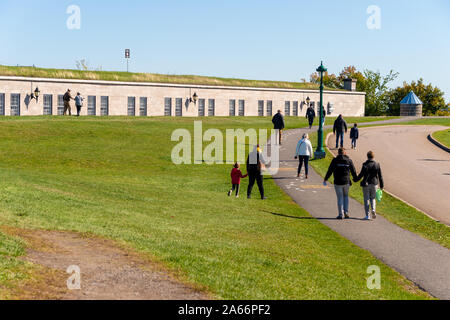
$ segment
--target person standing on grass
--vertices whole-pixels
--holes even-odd
[[[334,179],[335,191],[337,196],[338,210],[338,215],[337,219],[342,220],[344,215],[346,219],[350,219],[349,212],[349,191],[351,184],[350,174],[356,182],[357,178],[356,171],[352,160],[347,156],[344,148],[339,148],[337,157],[333,159],[330,165],[327,173],[324,180],[324,186],[333,173]]]
[[[309,129],[311,129],[316,115],[315,112],[314,108],[311,106],[309,106],[306,113],[306,118],[308,119],[309,125]]]
[[[279,145],[283,144],[282,143],[282,131],[283,131],[285,127],[285,123],[283,115],[281,114],[281,110],[278,110],[277,114],[273,117],[272,122],[274,124],[274,128],[276,131],[279,137]]]
[[[77,111],[77,117],[81,116],[80,115],[83,104],[84,99],[78,91],[76,98],[75,96],[75,103]]]
[[[229,198],[232,195],[233,191],[236,191],[236,198],[238,198],[240,189],[241,178],[245,178],[249,175],[243,175],[240,169],[240,167],[239,163],[235,163],[234,167],[231,172],[232,184],[232,188],[228,193]]]
[[[374,159],[375,157],[374,152],[369,151],[367,155],[368,160],[363,164],[362,169],[359,175],[355,181],[356,182],[362,179],[361,184],[363,191],[365,211],[366,216],[365,219],[366,220],[376,219],[376,195],[379,184],[380,189],[384,189],[384,183],[380,166]]]
[[[348,130],[346,121],[344,120],[342,115],[339,115],[337,119],[335,120],[333,128],[333,132],[336,136],[336,148],[338,148],[339,146],[339,140],[340,142],[340,146],[342,149],[344,146],[344,134],[347,133],[347,129]]]
[[[353,128],[351,129],[350,136],[351,141],[352,145],[352,149],[354,149],[356,150],[357,145],[357,141],[359,137],[359,130],[356,123],[355,123]]]
[[[70,117],[71,115],[71,111],[70,100],[74,100],[74,99],[71,95],[71,91],[69,88],[64,95],[63,97],[64,107],[64,117],[66,114],[68,110]]]
[[[298,176],[296,177],[300,177],[301,172],[303,164],[304,162],[305,166],[305,178],[308,179],[309,167],[309,160],[313,153],[313,150],[312,145],[309,139],[309,135],[305,133],[300,141],[298,142],[295,155],[295,159],[299,158]]]
[[[248,187],[247,194],[248,199],[251,199],[251,195],[253,187],[256,180],[260,193],[261,199],[263,200],[267,199],[264,194],[263,178],[262,173],[266,162],[264,158],[259,145],[257,145],[254,149],[249,155],[247,161],[247,170],[249,178],[249,183]]]

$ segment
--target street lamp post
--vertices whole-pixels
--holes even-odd
[[[322,61],[320,66],[316,71],[320,73],[320,108],[319,112],[320,114],[319,121],[318,140],[318,144],[317,149],[314,155],[315,159],[321,159],[325,158],[326,154],[323,145],[324,139],[323,124],[323,109],[324,111],[323,102],[323,92],[324,88],[323,83],[323,73],[327,71],[327,69],[323,66],[323,62]]]

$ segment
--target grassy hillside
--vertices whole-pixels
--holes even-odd
[[[289,219],[271,214],[275,212],[290,216],[309,217],[308,213],[298,207],[275,184],[270,178],[265,178],[268,201],[228,198],[226,192],[230,186],[230,165],[174,165],[171,161],[171,149],[176,144],[170,141],[172,130],[179,128],[193,129],[193,119],[141,118],[49,118],[40,117],[24,119],[0,119],[0,225],[22,228],[36,228],[74,231],[98,235],[129,244],[140,252],[153,257],[186,281],[204,286],[218,298],[235,299],[414,299],[427,297],[408,281],[367,252],[354,245],[314,219]],[[8,288],[27,276],[27,267],[16,258],[23,253],[23,244],[0,234],[0,274],[10,276],[0,278],[0,297],[8,295]],[[204,128],[262,128],[270,126],[269,118],[214,118],[204,119]],[[382,274],[382,289],[370,291],[366,288],[367,268],[371,265],[380,265]],[[244,180],[242,188],[244,194],[248,181]]]
[[[304,89],[319,90],[318,85],[311,83],[289,82],[239,79],[189,75],[169,75],[146,73],[132,73],[112,71],[86,71],[67,69],[49,69],[30,67],[22,67],[6,66],[0,65],[0,76],[15,76],[41,78],[79,79],[88,80],[120,81],[127,82],[147,82],[164,83],[183,84],[202,85],[225,86],[236,86],[251,87],[272,88],[295,89]],[[325,90],[337,90],[339,89],[327,88]]]

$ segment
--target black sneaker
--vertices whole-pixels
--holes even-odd
[[[267,200],[267,197],[263,197],[260,199],[264,200]]]
[[[338,216],[337,219],[338,220],[342,220],[344,218],[342,216]]]
[[[344,214],[345,218],[346,219],[350,219],[350,216],[346,213]]]

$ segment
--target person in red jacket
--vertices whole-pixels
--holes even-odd
[[[249,174],[243,175],[242,172],[241,172],[239,163],[235,163],[234,167],[231,172],[232,184],[232,189],[228,192],[228,196],[231,196],[234,190],[235,192],[236,190],[236,198],[238,198],[240,189],[241,178],[246,178],[248,175]]]

